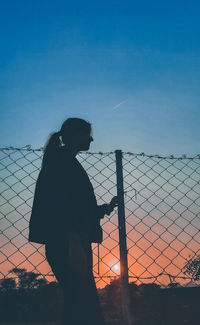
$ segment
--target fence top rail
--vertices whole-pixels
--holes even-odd
[[[136,157],[142,156],[143,157],[151,158],[168,159],[180,159],[178,160],[188,159],[192,160],[196,159],[200,159],[200,154],[194,155],[196,156],[189,157],[185,154],[182,154],[182,156],[178,156],[171,155],[165,156],[157,154],[145,154],[144,152],[138,153],[130,152],[126,152],[122,151],[122,154]],[[32,148],[31,145],[26,145],[22,147],[15,147],[11,146],[7,147],[0,147],[0,151],[9,151],[13,150],[20,151],[30,151],[34,152],[39,151],[43,151],[44,149],[44,147],[36,148]],[[86,154],[90,155],[95,154],[104,155],[115,154],[115,151],[112,151],[108,152],[83,152]]]

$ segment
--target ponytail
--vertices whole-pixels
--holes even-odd
[[[54,161],[55,160],[58,153],[61,145],[60,136],[60,132],[53,132],[55,133],[51,133],[44,147],[44,153],[43,157],[42,166],[46,165]]]

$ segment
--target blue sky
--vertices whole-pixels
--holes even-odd
[[[172,0],[164,1],[63,1],[31,1],[0,1],[0,119],[1,134],[0,147],[9,146],[22,146],[29,144],[34,148],[43,146],[50,132],[59,129],[63,121],[68,117],[81,117],[90,121],[93,126],[95,140],[92,144],[90,151],[111,151],[116,149],[151,154],[199,155],[200,134],[199,130],[200,118],[200,26],[199,22],[200,6],[199,1]]]

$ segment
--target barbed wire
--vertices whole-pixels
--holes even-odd
[[[150,158],[169,159],[179,159],[177,160],[185,159],[189,159],[191,160],[196,159],[200,159],[200,154],[198,154],[194,156],[189,157],[185,154],[182,154],[182,156],[176,156],[172,154],[167,156],[163,156],[158,154],[145,154],[144,152],[138,153],[130,152],[130,151],[128,152],[121,152],[124,154],[137,157],[138,156],[142,156]],[[44,151],[44,147],[36,148],[32,148],[31,145],[26,145],[22,147],[15,147],[11,146],[7,147],[0,147],[0,151],[9,150],[15,150],[19,151],[23,150],[28,151]],[[106,155],[115,153],[115,151],[104,152],[98,151],[100,152],[92,152],[86,151],[88,152],[84,152],[84,153],[89,155],[94,154]]]

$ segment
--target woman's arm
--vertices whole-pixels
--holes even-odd
[[[116,196],[114,197],[113,197],[109,204],[105,204],[97,206],[97,213],[99,217],[100,218],[104,218],[104,216],[105,214],[110,215],[110,214],[114,209],[117,206],[118,202],[118,197]]]

